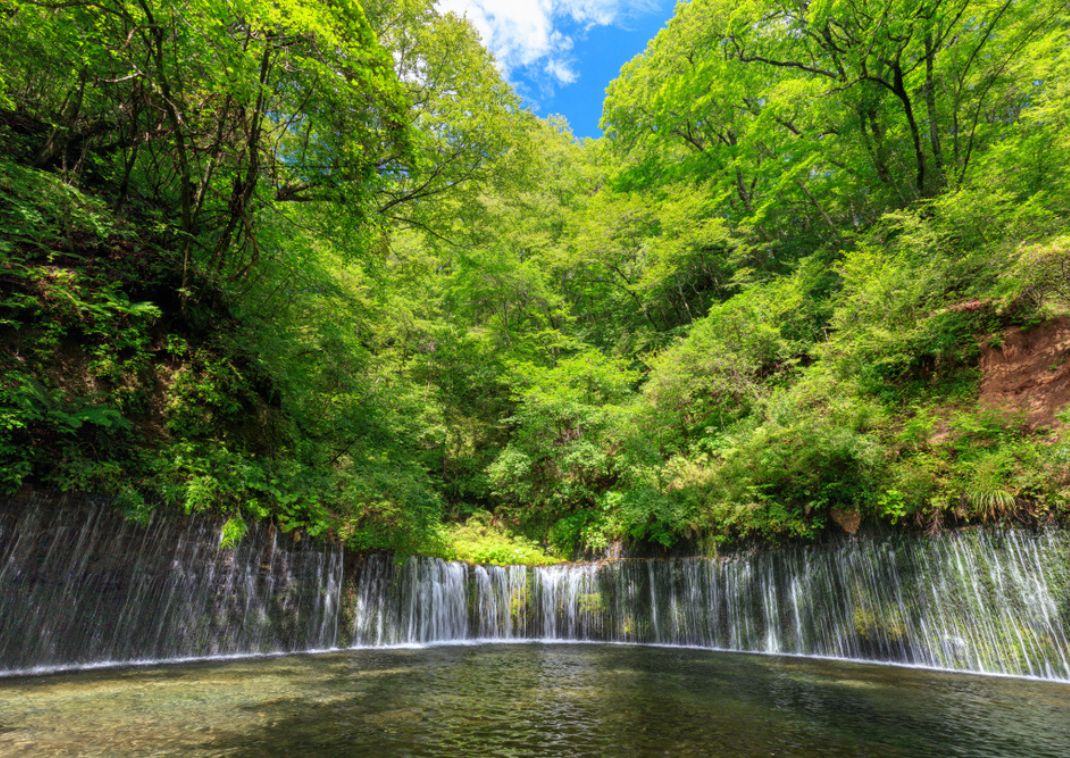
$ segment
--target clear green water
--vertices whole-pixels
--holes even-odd
[[[0,753],[113,755],[134,754],[213,755],[752,755],[1070,755],[1070,685],[814,660],[761,657],[694,650],[604,645],[514,644],[379,650],[94,671],[0,680]]]

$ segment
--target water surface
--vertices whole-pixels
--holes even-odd
[[[426,755],[825,755],[1070,755],[1070,685],[839,662],[617,645],[507,644],[376,650],[92,671],[0,680],[0,753],[95,755],[162,754],[184,755],[385,754]]]

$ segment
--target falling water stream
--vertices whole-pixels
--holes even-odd
[[[104,503],[68,502],[0,509],[0,673],[112,663],[342,648],[476,641],[597,641],[657,644],[776,654],[842,658],[1070,681],[1070,533],[1059,530],[971,530],[935,537],[904,536],[848,540],[824,546],[776,550],[729,558],[628,559],[535,568],[478,566],[429,558],[396,559],[388,555],[345,556],[339,547],[289,538],[264,525],[253,527],[235,549],[220,548],[218,523],[207,518],[156,516],[145,526],[125,521]]]
[[[337,641],[343,555],[338,547],[296,542],[267,525],[254,525],[234,549],[220,549],[220,527],[215,520],[157,513],[145,526],[129,521],[106,503],[71,500],[0,510],[0,673],[116,663],[310,650],[333,647]]]
[[[975,531],[941,537],[846,541],[833,546],[778,551],[731,559],[639,559],[527,569],[515,567],[472,567],[420,557],[399,564],[386,555],[368,557],[360,581],[363,613],[356,614],[353,643],[370,646],[472,639],[523,639],[633,642],[767,653],[884,661],[960,670],[1070,680],[1070,541],[1063,532]]]

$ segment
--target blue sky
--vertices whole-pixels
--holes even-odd
[[[577,136],[596,138],[605,88],[617,75],[622,65],[644,49],[647,43],[672,15],[675,0],[438,0],[438,8],[466,16],[478,30],[486,45],[496,57],[500,69],[521,95],[526,105],[541,115],[559,113],[566,116]]]

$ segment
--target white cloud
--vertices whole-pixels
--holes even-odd
[[[555,80],[564,85],[571,84],[578,80],[579,74],[570,64],[559,58],[552,58],[546,62],[543,70]]]
[[[504,75],[508,78],[517,69],[530,68],[548,75],[553,83],[565,85],[575,82],[580,76],[574,67],[571,53],[576,38],[593,27],[618,24],[629,17],[656,7],[658,0],[437,0],[437,8],[443,12],[451,11],[468,18],[480,34],[487,47],[494,55]]]

